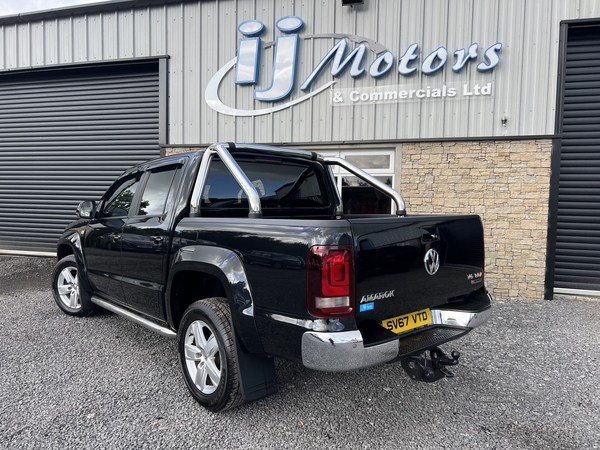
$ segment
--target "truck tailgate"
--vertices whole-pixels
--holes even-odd
[[[483,286],[484,257],[483,227],[479,216],[420,216],[390,217],[348,218],[353,231],[356,262],[356,318],[359,328],[377,326],[384,320],[424,310],[463,299]]]

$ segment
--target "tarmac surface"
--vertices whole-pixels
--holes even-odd
[[[19,449],[145,449],[229,448],[260,449],[340,448],[355,449],[460,449],[469,448],[526,449],[600,449],[600,302],[564,299],[554,301],[497,299],[492,321],[462,339],[443,346],[444,351],[459,350],[462,356],[454,377],[431,384],[412,382],[397,363],[349,373],[336,374],[311,371],[297,363],[276,360],[279,393],[225,413],[209,413],[198,405],[187,392],[177,361],[175,341],[154,334],[114,314],[102,313],[83,319],[65,316],[54,303],[49,285],[53,259],[0,256],[0,448]]]

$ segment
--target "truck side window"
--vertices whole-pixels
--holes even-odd
[[[172,183],[173,178],[177,168],[172,166],[151,172],[143,192],[141,201],[136,215],[142,215],[146,216],[155,215],[162,215],[164,211],[166,202]]]
[[[297,178],[292,182],[287,183],[278,188],[275,192],[278,206],[309,207],[321,207],[326,206],[323,194],[323,190],[316,174],[311,168],[306,168],[301,173],[297,174]]]
[[[248,208],[247,197],[237,182],[224,164],[220,161],[216,160],[212,162],[201,200],[201,207],[206,208]]]
[[[120,217],[127,216],[134,196],[139,185],[142,173],[138,173],[123,179],[111,188],[108,194],[108,197],[103,206],[101,212],[101,217]]]

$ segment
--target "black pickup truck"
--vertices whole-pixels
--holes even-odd
[[[298,361],[308,368],[325,371],[349,371],[398,360],[412,379],[430,382],[452,374],[447,367],[458,363],[458,351],[446,356],[437,346],[460,337],[488,320],[493,302],[484,285],[484,247],[482,223],[478,216],[407,215],[401,194],[341,158],[323,158],[310,151],[244,144],[218,143],[201,152],[174,155],[138,165],[124,172],[98,201],[82,201],[77,210],[78,220],[69,225],[59,240],[52,284],[55,301],[66,314],[83,317],[102,307],[162,334],[177,339],[179,359],[185,381],[193,397],[208,410],[219,411],[277,392],[274,356]],[[393,214],[346,214],[331,166],[338,165],[382,194],[396,207]]]

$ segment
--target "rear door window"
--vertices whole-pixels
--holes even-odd
[[[256,189],[260,197],[263,210],[271,208],[322,208],[330,205],[321,179],[312,167],[299,165],[255,162],[249,161],[238,161],[238,163]],[[248,203],[246,195],[222,161],[214,160],[211,166],[203,192],[201,202],[201,208],[228,208],[248,210]]]
[[[173,166],[150,172],[148,180],[144,189],[137,213],[136,215],[150,216],[157,215],[162,215],[165,209],[167,199],[176,170]]]

